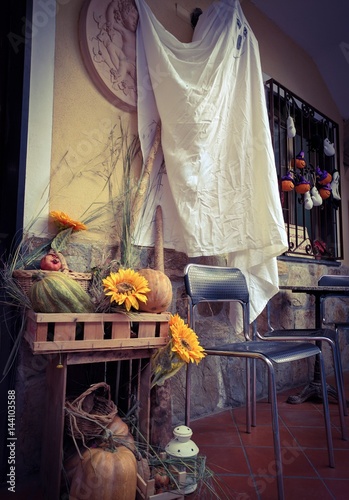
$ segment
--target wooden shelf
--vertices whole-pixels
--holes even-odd
[[[161,313],[157,314],[147,313],[120,313],[114,314],[100,313],[88,314],[58,313],[36,313],[29,310],[27,314],[25,336],[34,354],[42,354],[90,351],[101,351],[131,349],[150,349],[165,346],[168,340],[168,322],[170,318],[170,313]]]
[[[140,366],[139,370],[140,376],[138,391],[139,413],[139,428],[146,441],[150,441],[150,383],[151,373],[150,358],[155,351],[168,342],[168,324],[170,313],[153,314],[149,313],[115,314],[42,314],[29,311],[27,315],[25,338],[29,344],[34,355],[41,354],[47,355],[46,384],[46,403],[43,421],[43,434],[41,468],[41,480],[45,496],[51,500],[60,500],[61,471],[63,458],[63,445],[67,375],[67,366],[72,365],[139,359]],[[80,340],[76,340],[77,333],[82,334]]]

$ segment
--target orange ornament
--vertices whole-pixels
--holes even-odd
[[[309,182],[302,176],[300,176],[295,185],[295,191],[300,194],[304,194],[309,191],[310,191],[311,187]]]
[[[281,178],[281,190],[285,192],[288,192],[293,190],[295,186],[294,185],[294,181],[291,172],[288,172],[286,175]]]
[[[297,158],[292,159],[291,162],[291,166],[294,167],[301,169],[303,169],[306,165],[305,156],[303,151],[300,151],[296,157]]]
[[[331,195],[331,188],[330,184],[326,184],[328,185],[319,188],[319,193],[322,199],[328,199]]]

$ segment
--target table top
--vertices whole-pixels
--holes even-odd
[[[295,293],[304,293],[324,295],[331,294],[339,294],[344,295],[349,294],[349,286],[316,286],[309,285],[305,286],[301,285],[280,285],[278,290],[283,291],[289,290]]]

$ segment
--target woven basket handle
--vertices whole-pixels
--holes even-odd
[[[93,384],[84,392],[75,399],[72,404],[74,404],[79,402],[88,396],[88,395],[102,387],[103,387],[108,394],[108,401],[111,401],[110,386],[104,382],[100,382],[100,383]]]

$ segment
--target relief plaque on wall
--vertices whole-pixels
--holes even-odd
[[[79,33],[80,45],[83,59],[90,76],[96,86],[106,99],[118,108],[128,112],[136,111],[137,101],[136,76],[136,31],[138,20],[138,12],[133,0],[86,0],[82,9],[79,22]]]

